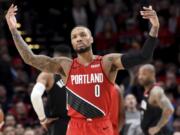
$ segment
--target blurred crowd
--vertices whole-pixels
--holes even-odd
[[[56,1],[51,0],[53,3],[43,3],[50,5],[47,7],[40,1],[30,0],[32,1],[25,1],[19,0],[16,4],[18,5],[19,9],[17,16],[18,21],[21,25],[19,29],[21,31],[24,38],[29,37],[33,38],[28,44],[39,44],[41,48],[32,50],[36,53],[39,54],[51,55],[54,46],[65,44],[71,46],[70,37],[70,32],[73,27],[77,25],[81,25],[89,27],[94,37],[93,49],[96,54],[104,55],[110,52],[119,52],[124,53],[130,51],[137,51],[142,47],[143,43],[148,35],[149,25],[147,21],[142,19],[139,12],[142,9],[143,1],[139,0],[67,0],[63,5],[58,5]],[[43,135],[44,131],[41,127],[30,102],[30,94],[34,83],[39,72],[35,69],[24,64],[15,47],[13,41],[6,24],[4,17],[5,12],[10,4],[7,0],[0,0],[0,83],[0,103],[5,113],[5,125],[0,135]],[[154,58],[152,62],[156,69],[157,80],[164,89],[175,108],[175,113],[169,122],[169,126],[172,130],[180,132],[180,0],[151,0],[150,3],[157,12],[161,26],[159,32],[159,42],[154,54]],[[137,77],[138,66],[128,71],[119,71],[116,83],[124,87],[124,97],[132,93],[129,98],[133,100],[132,103],[125,103],[127,118],[129,115],[128,110],[128,106],[136,108],[133,116],[138,119],[139,118],[138,109],[143,93],[143,88],[138,84]],[[46,96],[44,96],[44,105],[46,102]],[[124,131],[124,135],[126,135],[128,131]]]

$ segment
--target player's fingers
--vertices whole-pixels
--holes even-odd
[[[144,16],[141,18],[145,19],[149,19],[155,17],[153,16]]]
[[[49,119],[51,120],[56,120],[60,118],[56,117],[54,118]]]
[[[7,12],[8,15],[11,11],[12,13],[12,9],[9,9]]]
[[[13,4],[12,4],[8,10],[8,11],[12,11],[17,10],[17,6]]]
[[[156,13],[155,10],[152,10],[148,11],[141,11],[139,12],[146,13]]]
[[[152,6],[148,6],[150,7],[143,7],[143,9],[148,11],[152,10]]]
[[[13,4],[9,7],[8,11],[12,10],[14,8],[14,4]]]
[[[44,128],[47,133],[48,129],[47,126],[46,128],[45,126]]]
[[[8,10],[7,14],[11,14],[12,12],[16,12],[12,9],[11,9],[9,10]]]
[[[47,125],[46,127],[45,125],[45,130],[48,131]]]
[[[11,11],[16,11],[18,9],[16,5],[15,7],[12,8]]]
[[[156,17],[156,15],[152,14],[148,14],[144,15],[140,15],[143,17]]]
[[[144,13],[139,13],[143,16],[156,16],[156,13],[154,12],[145,12],[147,13],[142,12]]]
[[[16,12],[11,12],[7,15],[12,16],[13,16],[17,14]]]
[[[43,125],[43,129],[46,131],[48,131],[48,129],[46,125]]]
[[[19,8],[14,8],[13,11],[17,11],[18,9]]]
[[[150,19],[147,17],[141,17],[144,19]]]
[[[10,8],[12,8],[14,5],[15,4],[11,4]]]
[[[12,13],[12,14],[9,15],[11,16],[16,16],[16,13]]]
[[[149,11],[140,11],[140,14],[143,15],[149,14],[156,15],[156,12],[153,10]]]
[[[49,124],[53,122],[54,121],[58,120],[60,118],[52,118],[48,120],[47,123]]]
[[[155,16],[155,15],[150,13],[148,14],[140,14],[143,16]]]
[[[17,13],[17,11],[11,11],[7,13],[10,14],[8,15],[15,14]]]

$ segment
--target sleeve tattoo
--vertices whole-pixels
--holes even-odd
[[[161,128],[166,125],[170,117],[174,111],[173,107],[171,103],[167,97],[165,95],[164,93],[160,99],[160,105],[163,111],[160,119],[157,125],[157,126]]]
[[[28,46],[26,42],[23,39],[19,33],[17,29],[13,29],[12,31],[11,29],[12,36],[15,43],[17,49],[25,63],[30,65],[42,71],[50,72],[54,73],[58,73],[59,68],[60,70],[59,58],[51,58],[44,55],[35,55]]]

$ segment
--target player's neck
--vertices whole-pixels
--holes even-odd
[[[135,107],[131,108],[127,108],[127,111],[130,112],[137,112],[137,108]]]
[[[145,92],[147,92],[152,88],[155,83],[155,81],[152,82],[148,84],[149,85],[144,86],[145,90]]]
[[[78,54],[78,55],[77,59],[78,57],[78,62],[82,64],[87,64],[91,63],[94,59],[95,58],[95,54],[94,56],[92,50],[89,51],[84,53],[82,53]]]

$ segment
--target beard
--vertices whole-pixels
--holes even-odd
[[[81,54],[87,52],[91,49],[91,46],[83,48],[81,48],[77,50],[77,48],[75,51],[76,53]]]
[[[144,86],[148,86],[154,83],[154,81],[152,80],[143,80],[145,81],[140,81],[140,85]]]

